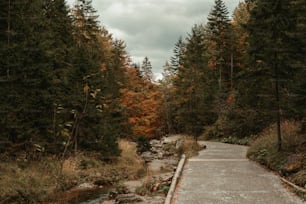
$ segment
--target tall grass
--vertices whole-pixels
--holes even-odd
[[[274,170],[280,170],[287,160],[287,156],[296,151],[297,147],[302,144],[305,140],[301,134],[299,134],[301,127],[301,123],[294,121],[286,121],[281,124],[282,136],[282,151],[278,151],[277,140],[276,125],[271,126],[258,135],[256,140],[252,144],[248,151],[247,155],[248,157],[261,163]]]
[[[50,158],[44,158],[40,161],[22,161],[0,162],[0,203],[40,203],[40,202],[53,200],[63,192],[68,190],[81,183],[90,182],[100,185],[112,185],[124,179],[134,179],[142,176],[146,173],[144,165],[142,161],[136,153],[136,144],[123,140],[118,142],[122,153],[120,157],[109,163],[103,162],[97,155],[88,153],[80,153],[65,160],[61,161]]]

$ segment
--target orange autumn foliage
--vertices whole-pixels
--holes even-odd
[[[157,137],[156,131],[160,126],[159,110],[160,110],[162,103],[161,94],[158,85],[154,84],[149,80],[141,76],[138,68],[127,67],[125,75],[126,75],[126,85],[120,91],[122,95],[121,101],[121,105],[126,109],[125,113],[128,120],[128,124],[132,130],[132,135],[129,136],[133,138],[141,135],[145,136],[149,138],[153,138]]]

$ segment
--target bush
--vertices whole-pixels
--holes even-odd
[[[199,151],[203,149],[203,147],[196,141],[194,137],[190,136],[184,136],[183,141],[181,147],[179,147],[177,151],[178,151],[179,155],[180,153],[184,153],[187,157],[191,157],[197,155]]]
[[[251,138],[245,137],[246,138],[241,138],[241,139],[237,137],[233,137],[231,136],[229,137],[223,138],[221,141],[224,143],[234,144],[243,145],[249,145],[251,140]]]
[[[142,153],[150,150],[151,149],[150,140],[146,137],[142,135],[140,136],[138,136],[136,141],[137,143],[137,152]]]
[[[261,163],[274,170],[279,170],[286,164],[287,158],[290,153],[294,153],[298,146],[302,144],[304,139],[299,135],[300,129],[300,123],[292,121],[287,121],[282,123],[282,136],[283,140],[282,147],[283,147],[282,151],[278,151],[277,138],[276,129],[276,125],[273,125],[265,129],[262,133],[258,135],[256,140],[252,144],[248,151],[247,156],[252,159]]]

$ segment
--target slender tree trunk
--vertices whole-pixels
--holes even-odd
[[[281,123],[280,104],[279,87],[279,73],[277,60],[277,52],[275,52],[274,55],[274,62],[275,80],[275,88],[276,106],[276,111],[277,129],[277,134],[278,142],[277,140],[278,147],[278,151],[281,151],[282,149],[282,142],[281,127]]]
[[[218,79],[219,83],[219,90],[221,93],[222,85],[222,69],[220,63],[219,66],[219,81]]]
[[[8,50],[10,47],[10,43],[11,27],[11,0],[9,0],[8,3],[8,9],[7,24],[7,40]],[[8,62],[8,66],[6,72],[7,70],[7,77],[9,80],[10,74],[10,66]]]
[[[54,103],[53,112],[53,135],[55,139],[56,137],[56,114],[57,108],[55,104]]]
[[[233,89],[233,77],[234,67],[233,62],[234,64],[233,59],[234,61],[233,56],[233,52],[231,55],[231,77],[230,75],[231,79],[230,78],[231,82],[231,92]]]

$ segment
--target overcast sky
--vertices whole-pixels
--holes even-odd
[[[194,24],[205,23],[208,15],[214,4],[214,0],[93,0],[93,7],[97,10],[101,24],[107,28],[114,37],[125,41],[127,45],[127,50],[133,61],[133,62],[141,64],[146,55],[149,59],[153,67],[153,72],[158,75],[162,72],[163,66],[168,59],[173,55],[172,50],[180,35],[185,38],[187,33],[189,33]],[[231,17],[233,9],[238,5],[239,0],[224,0]],[[73,4],[76,0],[68,0],[69,5]]]

